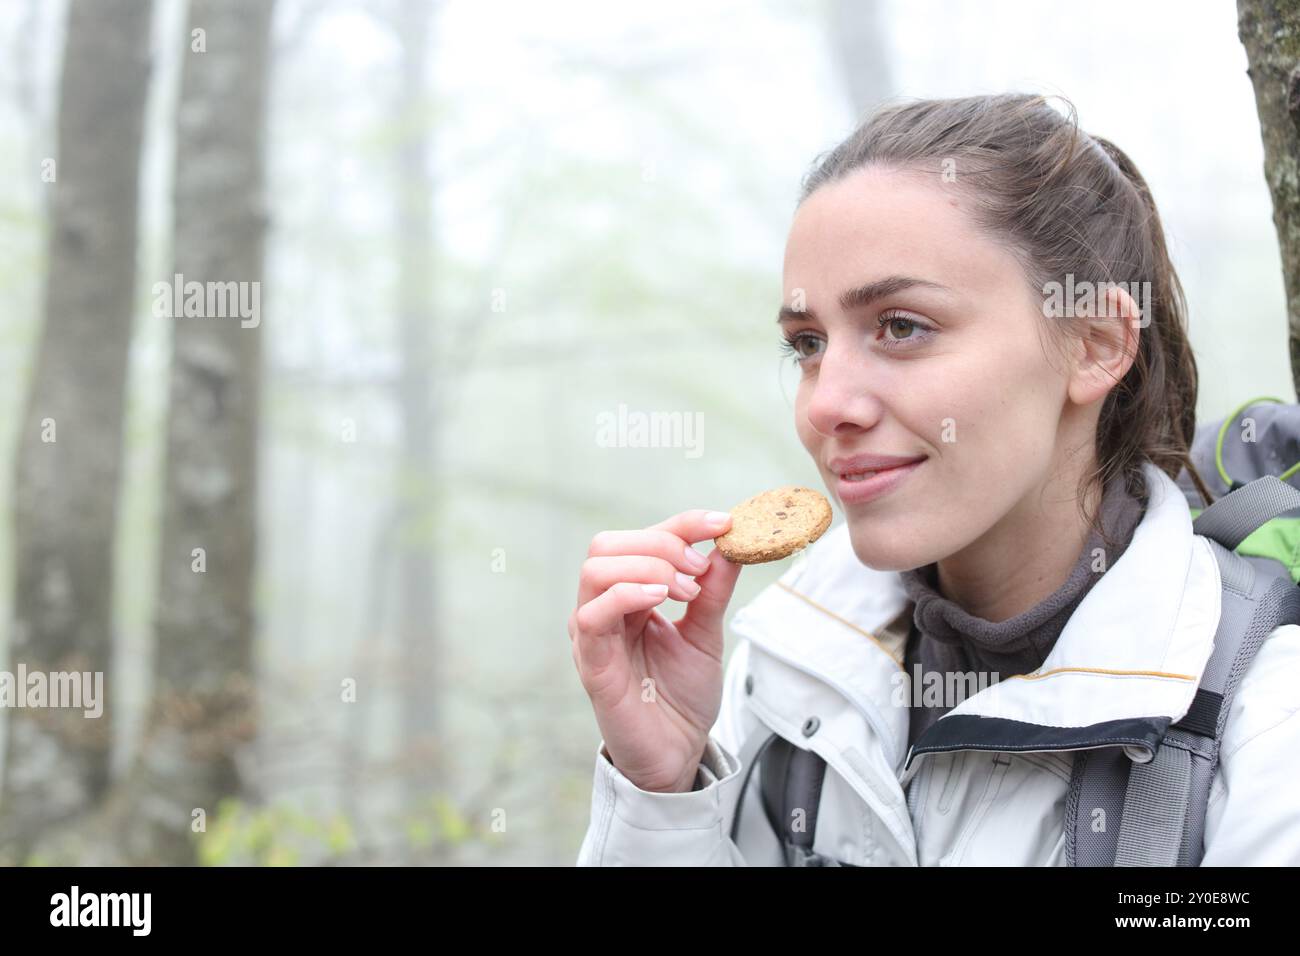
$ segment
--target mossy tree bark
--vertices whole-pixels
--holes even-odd
[[[1281,255],[1288,314],[1288,338],[1294,389],[1300,394],[1300,3],[1295,0],[1238,0],[1238,33],[1247,53],[1248,73],[1253,84],[1264,149],[1264,173],[1270,190]]]

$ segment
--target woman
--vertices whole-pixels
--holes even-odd
[[[1189,715],[1220,616],[1220,573],[1208,540],[1193,533],[1187,502],[1174,480],[1185,466],[1206,501],[1209,496],[1188,458],[1198,388],[1180,288],[1147,185],[1126,155],[1035,96],[1006,95],[905,103],[884,108],[816,164],[806,181],[787,241],[779,328],[801,372],[794,427],[845,518],[730,623],[741,638],[723,675],[723,620],[740,568],[691,547],[727,529],[727,514],[688,511],[642,531],[603,531],[593,539],[569,627],[575,664],[601,729],[590,823],[579,864],[779,865],[788,859],[774,828],[813,832],[816,857],[850,865],[1068,865],[1071,827],[1113,828],[1105,806],[1081,806],[1069,787],[1076,758],[1100,749],[1141,762],[1164,727]],[[1204,820],[1202,865],[1300,863],[1300,805],[1289,796],[1289,765],[1300,752],[1296,681],[1300,674],[1300,627],[1288,624],[1269,633],[1232,701]],[[813,803],[767,816],[749,742],[775,735],[826,762]],[[654,608],[669,596],[689,603],[684,617],[670,623]]]

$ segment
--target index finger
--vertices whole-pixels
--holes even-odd
[[[710,511],[703,509],[695,509],[682,512],[654,525],[649,526],[648,530],[664,530],[676,535],[689,544],[714,538],[724,533],[730,528],[732,518],[729,512]]]

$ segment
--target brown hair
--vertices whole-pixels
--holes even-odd
[[[1140,468],[1148,460],[1176,480],[1184,466],[1207,506],[1213,497],[1188,456],[1195,428],[1197,369],[1186,331],[1186,305],[1182,287],[1167,251],[1163,227],[1148,186],[1130,158],[1113,143],[1079,130],[1074,105],[1062,97],[1068,116],[1052,108],[1046,96],[1012,93],[959,98],[898,101],[882,106],[840,144],[818,157],[802,184],[800,204],[818,188],[869,164],[942,176],[973,200],[976,225],[1018,258],[1036,295],[1045,296],[1049,282],[1089,282],[1099,289],[1106,283],[1150,282],[1150,316],[1143,316],[1137,355],[1125,375],[1103,400],[1096,437],[1097,468],[1083,477],[1078,490],[1079,509],[1101,535],[1100,508],[1091,516],[1086,514],[1087,491],[1121,477],[1134,497],[1146,496]],[[1053,341],[1061,343],[1069,323],[1047,321]]]

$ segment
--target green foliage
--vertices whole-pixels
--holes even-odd
[[[226,799],[219,804],[216,818],[198,838],[198,853],[200,864],[210,866],[231,865],[295,866],[304,863],[327,862],[345,857],[357,847],[350,822],[340,813],[321,819],[285,802],[263,807],[252,807],[236,799]]]
[[[206,866],[240,865],[281,866],[357,863],[361,846],[351,820],[342,812],[319,816],[283,802],[257,808],[234,798],[222,801],[206,832],[197,835],[198,862]],[[401,831],[407,849],[426,852],[451,849],[476,840],[496,845],[501,840],[485,826],[477,825],[446,793],[434,793],[401,818]]]
[[[483,831],[475,826],[444,793],[435,793],[417,806],[416,811],[407,815],[404,820],[404,830],[410,847],[414,849],[428,849],[435,846],[456,847],[483,835]]]

